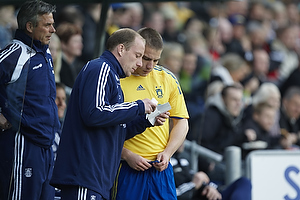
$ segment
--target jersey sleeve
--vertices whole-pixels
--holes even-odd
[[[168,75],[168,83],[170,83],[169,86],[172,87],[170,90],[171,91],[170,96],[169,102],[172,108],[170,111],[170,117],[179,118],[189,118],[189,117],[185,101],[184,96],[181,89],[180,84],[176,77],[172,74],[171,73],[169,77]]]

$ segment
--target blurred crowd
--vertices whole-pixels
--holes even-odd
[[[299,63],[300,47],[300,2],[291,0],[240,0],[232,1],[223,1],[162,2],[158,3],[112,3],[107,14],[106,29],[107,37],[120,28],[127,27],[137,30],[143,27],[150,27],[155,29],[162,35],[164,42],[164,47],[159,64],[169,69],[177,78],[181,86],[186,102],[190,117],[189,122],[190,128],[187,138],[222,155],[226,147],[233,145],[242,147],[244,159],[250,151],[257,149],[281,149],[292,150],[299,149],[300,141],[300,67]],[[101,13],[101,4],[72,4],[68,5],[57,5],[57,11],[54,16],[56,32],[51,39],[50,48],[54,63],[56,81],[65,84],[67,95],[71,90],[78,73],[87,61],[95,58],[95,40]],[[17,6],[8,5],[0,7],[0,48],[4,48],[12,39],[17,26],[16,19]],[[210,161],[200,159],[199,168],[204,171],[209,173],[212,167]]]

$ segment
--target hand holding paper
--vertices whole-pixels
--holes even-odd
[[[164,113],[171,109],[171,107],[168,101],[167,103],[159,105],[157,107],[155,111],[149,114],[147,114],[147,118],[152,125],[154,125],[156,120],[156,117],[162,113]],[[153,98],[151,101],[157,102],[156,99]]]

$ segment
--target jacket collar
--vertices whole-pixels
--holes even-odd
[[[40,41],[36,40],[34,40],[28,35],[23,31],[19,29],[17,29],[15,35],[15,39],[22,41],[23,43],[30,47],[32,46],[32,47],[35,51],[40,52],[46,53],[47,49],[48,49],[48,45],[43,45]]]
[[[116,58],[110,51],[106,50],[101,56],[102,57],[104,57],[109,64],[110,62],[110,67],[114,69],[114,71],[118,74],[120,78],[125,78],[126,76],[124,72],[122,67],[119,62]]]

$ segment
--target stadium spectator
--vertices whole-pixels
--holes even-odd
[[[252,116],[246,120],[243,124],[243,128],[245,132],[245,134],[252,134],[253,140],[250,142],[246,143],[242,145],[243,150],[243,157],[245,158],[251,150],[264,149],[271,148],[273,144],[272,143],[271,138],[269,133],[276,122],[275,119],[276,119],[276,115],[277,109],[275,108],[271,105],[265,102],[262,103],[256,104],[253,108]]]
[[[206,109],[203,116],[203,122],[202,126],[200,130],[201,138],[201,145],[223,155],[224,155],[224,151],[227,146],[235,145],[240,146],[243,142],[251,140],[251,137],[248,137],[244,134],[242,134],[242,124],[241,122],[243,114],[242,109],[242,101],[243,89],[240,84],[235,84],[233,85],[229,85],[224,87],[221,92],[211,97],[214,100],[208,100],[209,104],[206,105]]]
[[[62,63],[60,73],[59,72],[60,78],[60,82],[71,88],[72,88],[76,78],[81,69],[84,65],[85,63],[81,62],[79,58],[80,55],[81,57],[83,45],[82,40],[82,29],[77,26],[73,24],[69,23],[61,23],[57,28],[57,34],[60,39],[61,43],[62,53]]]
[[[290,75],[283,83],[280,88],[281,95],[284,96],[289,87],[295,86],[300,87],[300,78],[299,80],[300,74],[300,62],[298,66]]]
[[[56,82],[56,97],[55,102],[57,106],[58,111],[58,115],[60,122],[60,126],[59,130],[55,133],[55,136],[54,141],[52,146],[54,157],[54,161],[56,160],[57,152],[57,150],[59,145],[63,123],[65,115],[65,111],[67,106],[66,101],[67,101],[67,97],[65,89],[65,85],[59,82]],[[59,189],[55,188],[55,198],[53,199],[59,199],[61,198]]]
[[[85,63],[95,58],[95,48],[97,44],[95,41],[96,40],[97,28],[97,24],[98,24],[100,20],[101,10],[102,7],[100,3],[90,3],[83,5],[82,10],[82,11],[84,18],[82,28],[82,44],[83,42],[82,54],[79,58]],[[107,14],[109,20],[112,10],[110,9]],[[106,23],[106,27],[110,26],[110,23]]]
[[[14,33],[17,28],[17,20],[15,14],[15,6],[13,5],[3,5],[1,6],[0,7],[0,49],[2,49],[12,41]]]
[[[60,74],[62,62],[62,56],[61,43],[59,38],[55,32],[51,37],[49,45],[49,49],[51,53],[53,61],[53,67],[55,76],[55,80],[56,82],[60,82]]]
[[[165,42],[164,44],[164,48],[161,54],[161,56],[158,62],[159,62],[159,65],[161,65],[170,70],[176,77],[177,78],[179,78],[179,74],[181,70],[182,66],[183,59],[184,55],[184,51],[183,47],[180,43],[176,42]]]
[[[252,51],[253,57],[253,61],[252,59],[251,65],[252,71],[254,76],[258,78],[260,85],[265,82],[269,81],[268,79],[268,75],[270,64],[270,59],[268,53],[263,49],[255,49]]]
[[[143,25],[146,27],[152,28],[156,30],[161,34],[164,32],[165,26],[164,19],[165,21],[164,16],[160,11],[156,10],[152,10],[146,9],[146,11],[144,15]]]
[[[295,50],[297,44],[296,42],[299,36],[299,27],[296,25],[287,26],[289,25],[285,26],[284,26],[277,29],[277,35],[276,39],[270,44],[271,53],[270,51],[271,56],[271,60],[275,60],[279,62],[279,64],[277,68],[271,68],[270,70],[269,77],[271,77],[276,84],[280,87],[282,84],[298,66],[299,64],[298,56]]]
[[[223,56],[222,56],[220,65],[219,65],[212,69],[211,78],[211,82],[215,81],[216,80],[221,80],[225,85],[229,85],[235,83],[239,83],[249,74],[250,70],[248,65],[244,59],[237,54],[233,53],[228,53]]]
[[[191,167],[190,162],[190,157],[184,149],[184,143],[172,157],[170,161],[173,167],[176,189],[178,200],[204,200],[211,199],[234,200],[251,200],[251,188],[252,188],[250,180],[244,177],[239,178],[232,183],[225,187],[227,188],[220,189],[216,183],[210,181],[210,179],[206,173],[202,171],[195,172]]]
[[[245,108],[243,116],[243,121],[245,122],[246,121],[253,116],[253,108],[260,104],[267,104],[272,106],[276,111],[275,117],[274,121],[275,121],[272,127],[269,131],[269,135],[271,139],[271,144],[268,148],[280,148],[280,130],[279,123],[280,115],[281,95],[279,90],[277,86],[273,83],[269,82],[265,82],[260,86],[253,96],[252,99],[251,103]]]
[[[179,80],[185,99],[190,118],[189,119],[189,126],[190,128],[187,137],[190,140],[194,140],[198,141],[198,135],[197,133],[199,128],[202,114],[204,110],[205,100],[205,92],[209,81],[210,75],[210,62],[205,57],[199,56],[195,53],[190,51],[186,51],[183,58],[183,63],[179,78]]]
[[[75,25],[82,29],[84,22],[84,17],[81,11],[79,6],[73,4],[69,4],[67,5],[63,5],[58,11],[55,16],[56,22],[56,26],[58,26],[62,23],[70,23]]]
[[[286,149],[299,148],[300,144],[300,88],[295,86],[293,86],[288,89],[283,97],[280,118],[280,125],[282,137],[281,144],[284,149]]]

